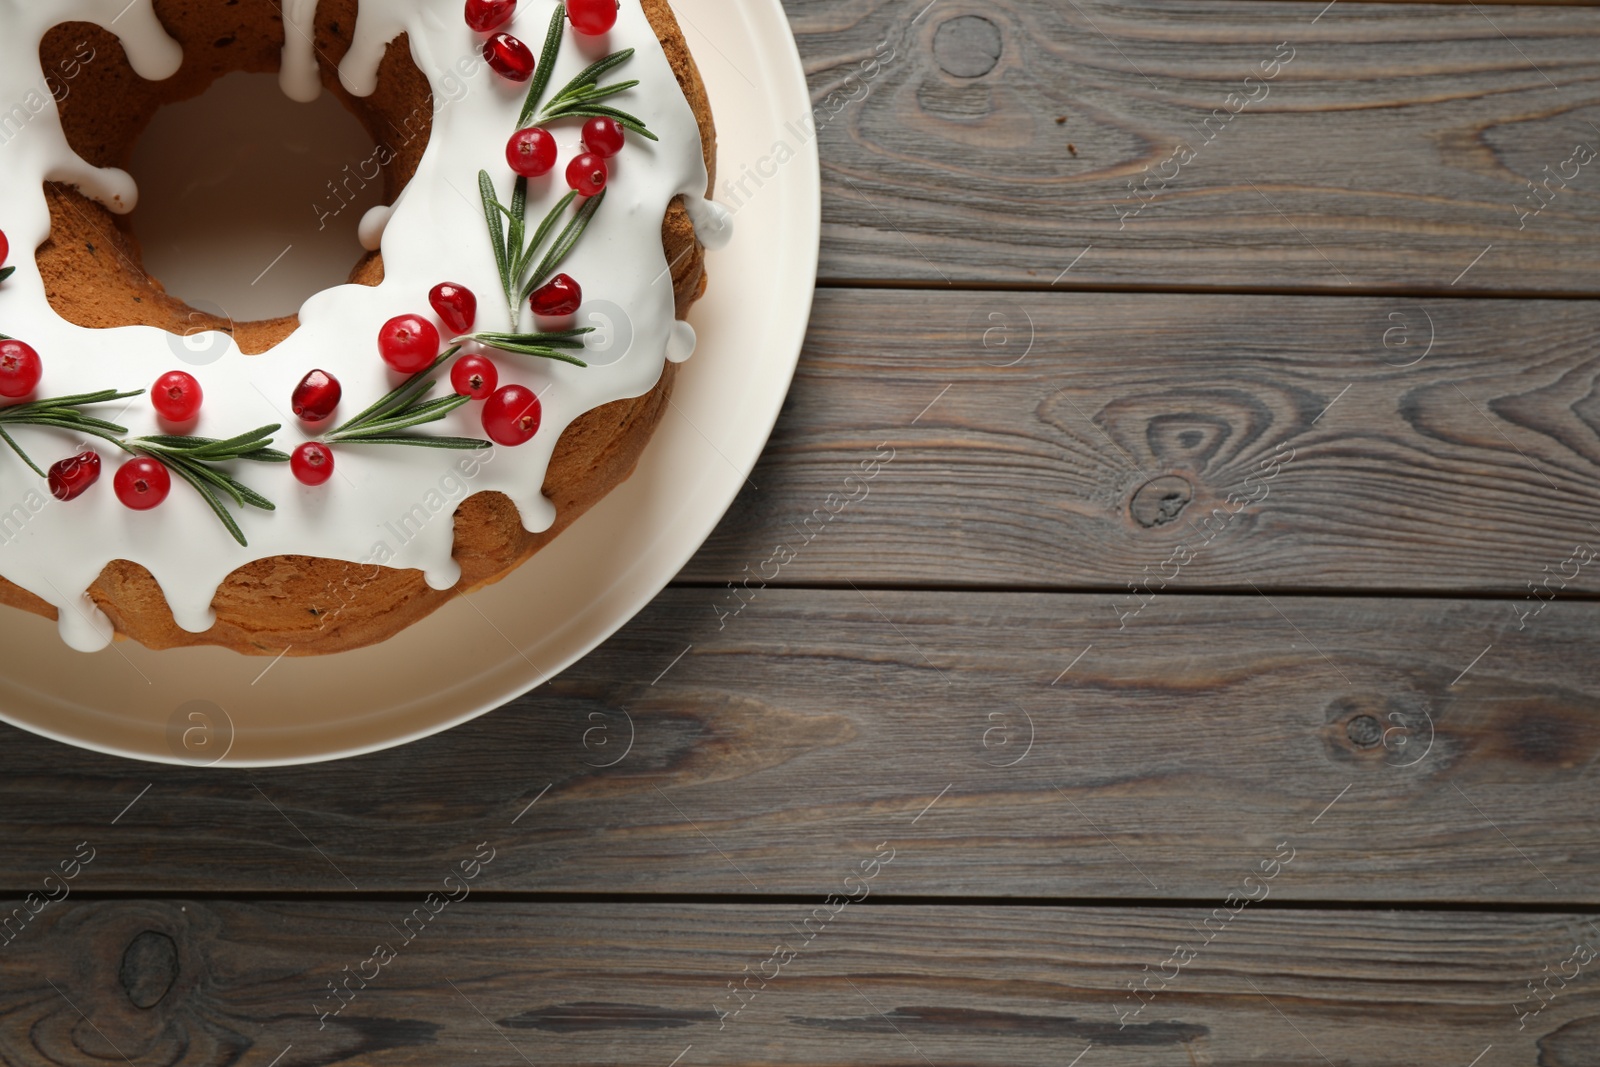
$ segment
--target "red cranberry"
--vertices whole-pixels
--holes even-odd
[[[42,363],[36,351],[24,342],[8,339],[0,342],[0,397],[13,398],[26,397],[34,391],[42,376]]]
[[[439,354],[440,338],[437,328],[430,322],[420,316],[407,314],[395,317],[385,324],[379,334],[379,352],[384,361],[397,372],[412,374],[426,369]]]
[[[561,317],[576,314],[582,302],[582,289],[574,279],[563,272],[533,293],[530,302],[533,310],[538,316]]]
[[[9,255],[9,243],[7,238],[3,231],[0,231],[0,267],[4,267]]]
[[[430,292],[429,301],[434,311],[450,330],[457,334],[469,333],[475,323],[478,300],[470,289],[455,283],[445,282],[434,287]]]
[[[518,446],[526,443],[536,435],[542,419],[542,406],[536,394],[521,385],[508,385],[499,389],[486,401],[482,414],[484,430],[495,443],[508,446]]]
[[[187,422],[197,417],[203,401],[203,392],[199,383],[191,374],[179,371],[171,371],[157,379],[151,390],[151,402],[162,419],[175,423]]]
[[[291,400],[292,410],[296,416],[308,422],[320,422],[330,417],[342,399],[342,387],[338,380],[329,373],[319,369],[309,372],[293,392]]]
[[[569,186],[583,196],[590,197],[596,195],[604,189],[608,178],[608,170],[605,160],[592,152],[578,154],[568,165],[566,176]]]
[[[545,175],[556,165],[557,147],[554,137],[543,128],[534,127],[517,131],[508,141],[506,156],[508,164],[514,172],[522,176],[531,178]]]
[[[291,455],[291,469],[295,479],[308,486],[319,486],[325,484],[331,477],[334,471],[334,459],[332,451],[326,445],[319,442],[307,442],[300,445]]]
[[[517,6],[516,0],[467,0],[465,7],[465,22],[474,32],[489,33],[499,28],[511,19]]]
[[[81,453],[58,462],[50,467],[48,473],[48,485],[53,497],[64,502],[74,500],[88,490],[100,477],[102,466],[101,456],[93,450],[86,450]]]
[[[625,141],[625,132],[623,126],[615,119],[602,116],[589,119],[583,126],[582,135],[583,144],[588,151],[605,159],[609,159],[621,150]]]
[[[529,48],[517,38],[501,31],[488,38],[483,47],[483,54],[490,67],[507,79],[516,82],[525,82],[533,75],[535,67],[534,56]]]
[[[494,393],[498,385],[498,372],[494,363],[486,357],[475,355],[468,355],[460,358],[452,367],[451,380],[453,388],[458,394],[471,397],[476,400],[482,400]]]
[[[170,493],[171,479],[167,468],[157,460],[146,457],[136,457],[121,465],[114,478],[115,492],[121,502],[130,509],[140,511],[152,509],[161,504]]]
[[[570,20],[575,30],[585,35],[599,35],[610,31],[617,21],[619,5],[616,0],[570,0],[568,11]]]

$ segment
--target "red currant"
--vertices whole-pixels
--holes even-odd
[[[445,282],[434,287],[430,292],[430,305],[442,321],[456,334],[464,334],[470,332],[476,320],[477,302],[475,295],[470,289],[455,283]]]
[[[510,20],[516,9],[516,0],[466,0],[465,9],[465,22],[475,32],[488,33],[497,29]]]
[[[0,231],[0,267],[4,267],[9,255],[9,243],[3,231]]]
[[[525,82],[533,75],[535,67],[534,56],[529,48],[517,38],[501,31],[488,38],[483,47],[483,54],[490,67],[502,76],[514,82]]]
[[[98,453],[92,450],[86,450],[81,453],[58,462],[50,467],[48,473],[48,483],[52,496],[63,502],[74,500],[88,490],[100,478],[102,462]]]
[[[476,400],[482,400],[494,393],[498,385],[498,372],[494,363],[485,357],[477,355],[468,355],[460,358],[452,367],[451,380],[453,388],[458,394],[471,397]]]
[[[485,431],[495,443],[508,446],[518,446],[526,443],[536,435],[542,419],[542,406],[536,394],[521,385],[507,385],[495,392],[484,405],[482,420]]]
[[[29,345],[20,341],[8,339],[0,341],[0,397],[13,398],[26,397],[34,391],[42,376],[42,363],[36,351]]]
[[[176,423],[188,422],[197,416],[203,401],[203,392],[199,383],[191,374],[179,371],[171,371],[157,379],[151,390],[151,402],[162,419]]]
[[[332,451],[326,445],[319,442],[307,442],[300,445],[291,455],[291,469],[295,479],[308,486],[319,486],[325,484],[331,477],[334,471],[334,457]]]
[[[619,5],[616,0],[570,0],[568,11],[570,20],[575,30],[585,35],[598,35],[609,32],[617,21]]]
[[[420,316],[407,314],[395,317],[387,322],[380,331],[378,344],[381,357],[394,370],[408,374],[419,372],[428,367],[439,354],[440,338],[437,328],[430,322]]]
[[[342,397],[342,387],[338,380],[330,374],[320,369],[309,372],[293,392],[291,399],[292,410],[296,416],[307,422],[319,422],[328,418],[337,407]]]
[[[525,177],[539,177],[548,173],[555,165],[557,157],[557,147],[554,137],[542,128],[535,127],[517,131],[511,137],[507,145],[506,156],[508,164],[515,173]]]
[[[624,147],[625,133],[623,126],[615,119],[602,116],[589,119],[584,125],[582,131],[583,144],[589,152],[607,160],[616,154]]]
[[[592,152],[578,154],[569,164],[566,173],[568,184],[582,196],[589,197],[596,195],[604,189],[608,178],[608,170],[605,160]]]
[[[576,314],[582,302],[582,289],[574,279],[563,272],[533,293],[530,302],[533,310],[538,316],[561,317]]]
[[[121,502],[130,509],[140,511],[148,510],[159,506],[168,496],[171,486],[171,479],[167,468],[157,460],[146,457],[136,457],[121,465],[114,478],[115,492]]]

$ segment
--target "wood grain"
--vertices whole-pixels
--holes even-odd
[[[585,1064],[927,1064],[1064,1065],[1088,1049],[1081,1063],[1161,1067],[1245,1063],[1292,1067],[1468,1063],[1492,1044],[1495,1064],[1587,1065],[1600,1045],[1600,983],[1576,963],[1575,947],[1600,943],[1584,914],[1355,913],[1245,908],[1202,945],[1203,909],[878,907],[853,905],[722,906],[449,905],[406,946],[394,930],[421,900],[329,904],[144,901],[59,904],[40,916],[40,928],[6,949],[0,975],[0,1054],[6,1062],[74,1066],[112,1062],[208,1067],[237,1063],[435,1065],[442,1062]],[[148,1010],[134,1006],[119,970],[127,948],[148,933],[172,939],[179,954],[170,990]],[[1163,970],[1181,944],[1195,955],[1136,1017],[1129,986]],[[1539,1006],[1525,988],[1570,960],[1579,973],[1519,1030],[1519,1013]],[[319,1030],[330,981],[343,981],[346,968],[377,976],[367,988],[352,978],[348,1006]],[[385,968],[364,967],[377,942],[397,951]],[[728,985],[752,976],[740,1014]],[[779,944],[796,953],[782,968],[766,964]]]
[[[500,852],[485,890],[565,893],[826,894],[881,841],[900,849],[886,895],[1220,900],[1283,842],[1301,857],[1273,889],[1275,899],[1363,903],[1522,902],[1582,906],[1600,873],[1600,804],[1592,769],[1600,752],[1600,669],[1592,653],[1600,604],[1556,603],[1518,632],[1504,601],[1156,596],[1136,615],[1112,596],[764,590],[720,628],[713,590],[672,590],[607,645],[554,682],[488,717],[397,751],[307,768],[247,772],[142,767],[7,731],[0,791],[0,887],[25,893],[84,841],[99,852],[74,891],[370,892],[429,887],[463,850],[485,840]]]
[[[820,274],[829,282],[881,279],[960,285],[1168,287],[1596,293],[1600,287],[1600,163],[1563,165],[1579,143],[1600,150],[1600,14],[1591,7],[1341,4],[1320,19],[1321,3],[998,0],[944,0],[921,18],[924,5],[872,0],[787,3],[811,83],[823,165],[825,236]],[[786,155],[776,145],[723,151],[722,198],[735,207],[756,196]],[[1294,57],[1268,82],[1244,82],[1286,42]],[[803,115],[779,139],[805,139]],[[1546,193],[1528,187],[1560,171]],[[1526,222],[1517,212],[1550,202]]]
[[[1600,568],[1569,561],[1577,544],[1600,544],[1600,394],[1596,390],[1600,308],[1586,302],[1467,301],[1095,294],[953,294],[901,291],[821,292],[796,384],[768,450],[737,504],[682,577],[700,581],[1121,589],[1166,574],[1170,588],[1489,592],[1522,598],[1600,592]],[[1194,553],[1183,566],[1162,567],[1182,545]],[[861,463],[892,456],[867,478]]]

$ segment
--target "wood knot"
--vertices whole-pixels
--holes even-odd
[[[121,962],[119,977],[122,985],[132,1003],[140,1009],[151,1009],[167,995],[178,976],[178,953],[173,938],[159,932],[147,930],[137,935],[128,945]]]
[[[1383,736],[1383,726],[1374,716],[1363,714],[1350,719],[1346,726],[1346,735],[1352,743],[1361,748],[1371,748],[1381,743]]]
[[[1144,484],[1134,493],[1129,506],[1132,517],[1144,527],[1154,527],[1173,521],[1193,497],[1193,490],[1188,480],[1182,477],[1169,475],[1156,478]]]
[[[941,69],[955,77],[968,79],[982,77],[994,69],[1002,53],[1002,36],[998,27],[987,18],[974,15],[963,15],[944,22],[936,32],[933,45],[934,57]]]

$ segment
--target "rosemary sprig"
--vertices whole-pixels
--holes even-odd
[[[522,334],[518,333],[475,333],[459,340],[471,340],[483,345],[503,352],[548,358],[580,367],[588,367],[588,363],[564,350],[580,350],[585,346],[579,338],[595,330],[592,326],[559,332]]]
[[[481,439],[424,435],[403,432],[415,427],[439,421],[471,400],[468,396],[454,395],[433,399],[429,398],[435,384],[434,373],[459,351],[459,344],[445,351],[428,367],[413,375],[395,389],[351,419],[322,436],[324,443],[404,445],[462,450],[478,450],[492,447],[491,443]]]
[[[642,121],[629,113],[599,102],[631,89],[641,83],[635,80],[600,86],[598,81],[611,71],[631,59],[636,50],[628,48],[605,57],[582,71],[557,93],[539,114],[537,125],[563,118],[607,117],[614,119],[626,128],[650,140],[660,140]]]
[[[519,117],[518,129],[525,128],[536,111],[552,76],[564,29],[566,10],[565,3],[557,3],[528,94]]]
[[[6,430],[7,425],[26,425],[52,427],[102,438],[120,446],[122,437],[128,433],[127,428],[83,413],[79,408],[140,396],[144,391],[124,392],[109,390],[39,400],[0,409],[0,441],[7,445],[40,477],[46,477],[46,472],[37,465]]]
[[[207,503],[236,541],[243,546],[249,543],[224,501],[231,499],[239,507],[252,507],[269,512],[275,510],[275,504],[216,466],[235,460],[271,463],[287,463],[291,457],[270,447],[273,436],[282,426],[274,423],[226,440],[178,435],[157,435],[113,442],[130,453],[154,458],[191,485]]]
[[[480,171],[479,182],[489,236],[512,324],[520,319],[520,304],[545,282],[575,246],[604,201],[605,191],[587,199],[577,210],[531,274],[529,268],[560,220],[577,197],[576,191],[570,191],[553,207],[529,238],[525,220],[527,180],[519,177],[514,187],[510,207],[500,203],[493,181],[487,171]]]

